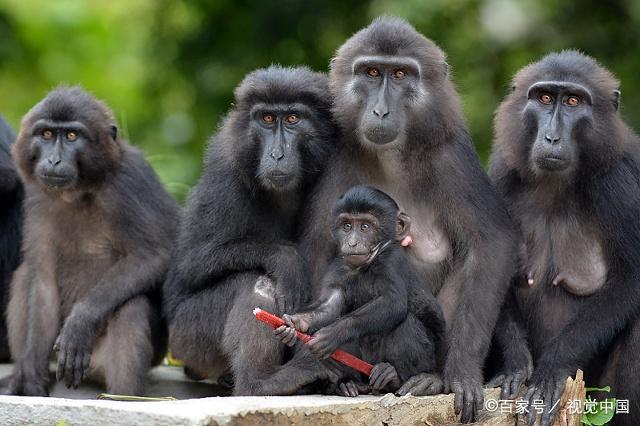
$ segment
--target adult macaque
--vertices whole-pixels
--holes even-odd
[[[535,421],[534,401],[544,401],[540,425],[551,425],[567,377],[580,368],[584,370],[586,382],[591,385],[610,385],[616,398],[629,400],[630,414],[618,414],[611,424],[640,425],[640,385],[636,377],[640,366],[640,326],[638,320],[640,309],[640,140],[624,123],[618,111],[620,96],[618,81],[594,60],[574,50],[551,54],[519,71],[513,80],[513,90],[499,107],[496,119],[496,139],[491,160],[490,175],[506,199],[523,235],[519,273],[515,277],[512,303],[507,303],[495,335],[504,355],[504,371],[492,384],[501,384],[503,398],[515,398],[523,381],[530,376],[526,398],[530,402],[529,425]]]
[[[13,153],[26,190],[23,250],[24,258],[12,280],[8,316],[10,346],[15,365],[13,376],[5,383],[4,393],[34,396],[47,396],[49,387],[49,359],[54,343],[58,355],[57,378],[76,388],[88,376],[104,381],[109,393],[136,395],[143,393],[147,370],[164,356],[166,345],[165,333],[153,295],[166,273],[178,210],[176,203],[166,192],[141,153],[120,138],[112,113],[106,106],[78,87],[61,87],[51,92],[24,117]]]

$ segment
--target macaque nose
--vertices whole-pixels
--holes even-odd
[[[382,118],[386,117],[389,113],[388,107],[387,109],[386,106],[382,105],[376,105],[373,110],[373,114],[382,119]]]
[[[282,151],[278,150],[279,151],[271,151],[270,154],[271,158],[275,160],[276,161],[278,161],[284,157],[284,153]]]
[[[61,160],[60,158],[48,158],[48,163],[53,166],[58,166],[56,165],[60,164]]]
[[[559,136],[546,134],[545,136],[545,140],[550,143],[553,144],[557,143],[560,139],[560,137]]]

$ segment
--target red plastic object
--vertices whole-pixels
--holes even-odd
[[[342,350],[338,349],[331,356],[331,358],[368,376],[369,376],[373,367],[372,365]],[[255,308],[253,312],[256,318],[257,319],[275,329],[286,324],[283,319],[259,308]],[[296,330],[297,338],[306,343],[313,337],[310,335]]]

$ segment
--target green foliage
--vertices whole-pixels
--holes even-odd
[[[597,1],[531,0],[370,0],[366,1],[324,0],[261,2],[242,0],[195,0],[191,1],[149,0],[100,2],[93,0],[3,0],[0,5],[0,111],[14,125],[51,88],[61,83],[80,84],[104,100],[113,108],[123,132],[132,142],[142,147],[171,192],[182,199],[199,175],[204,146],[232,102],[233,89],[248,71],[274,63],[289,65],[307,64],[313,69],[326,71],[329,59],[344,40],[379,14],[392,14],[406,18],[447,52],[453,76],[460,93],[472,135],[484,161],[488,156],[492,135],[493,111],[509,89],[511,77],[516,70],[552,50],[576,48],[596,57],[622,80],[623,115],[634,128],[640,128],[640,79],[635,77],[640,66],[637,43],[640,38],[640,2],[632,0]]]
[[[598,400],[594,407],[594,412],[587,413],[585,409],[581,419],[581,423],[588,426],[600,426],[608,424],[614,418],[617,399],[615,398],[607,398],[602,400]],[[600,388],[592,387],[586,388],[586,393],[595,392],[602,392],[606,393],[610,392],[610,386]],[[605,409],[602,404],[604,403],[610,403],[612,408]],[[586,401],[593,403],[596,401],[589,396],[588,395]]]

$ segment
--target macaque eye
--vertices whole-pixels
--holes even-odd
[[[393,74],[396,79],[404,79],[406,75],[405,71],[400,69],[398,69],[394,71],[394,74]]]
[[[66,139],[69,141],[73,141],[77,140],[77,133],[75,132],[67,132],[66,135]]]
[[[267,113],[262,116],[262,120],[266,123],[272,124],[275,120],[275,116],[273,114]]]
[[[566,104],[569,106],[575,106],[579,105],[580,101],[580,99],[576,96],[569,96],[566,101]]]
[[[370,227],[370,225],[366,223],[362,223],[360,227],[361,231],[367,231]]]
[[[47,140],[52,139],[53,137],[53,133],[52,131],[47,129],[42,132],[42,137]]]
[[[349,223],[344,223],[343,226],[342,226],[345,231],[350,231],[352,229],[352,225]]]
[[[539,96],[540,103],[541,102],[547,105],[551,104],[553,101],[553,97],[547,93],[544,93]]]
[[[372,77],[376,77],[379,76],[379,70],[375,68],[367,68],[367,74]]]
[[[291,114],[286,117],[287,124],[294,124],[298,122],[299,120],[299,119],[298,115],[294,114]]]

